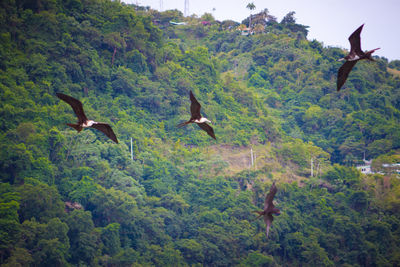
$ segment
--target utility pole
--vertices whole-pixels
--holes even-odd
[[[131,160],[133,160],[133,142],[132,137],[130,141],[131,155]]]
[[[164,11],[163,10],[163,0],[160,0],[160,12]]]
[[[313,159],[311,156],[311,177],[313,177]]]
[[[185,17],[189,16],[189,0],[185,0],[184,3],[184,15]]]

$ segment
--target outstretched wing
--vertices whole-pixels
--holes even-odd
[[[264,206],[264,210],[270,210],[274,208],[273,201],[275,195],[277,191],[277,186],[276,188],[275,182],[274,182],[271,187],[270,190],[265,199]]]
[[[264,221],[266,225],[266,235],[268,239],[270,227],[272,226],[273,218],[272,214],[267,214],[263,216]]]
[[[82,124],[88,120],[84,112],[82,103],[78,100],[70,96],[60,93],[56,93],[57,97],[69,104],[71,106],[75,113],[78,118],[78,123],[81,124]]]
[[[357,62],[357,60],[353,60],[355,61],[347,61],[342,65],[338,71],[337,80],[337,91],[340,91],[341,88],[344,84],[347,79],[350,72],[354,66]]]
[[[192,119],[200,119],[201,117],[200,111],[201,107],[200,103],[197,100],[194,96],[191,90],[190,92],[191,108],[191,113]]]
[[[94,123],[91,127],[96,129],[102,132],[112,140],[116,143],[118,143],[118,141],[115,134],[112,129],[111,126],[105,123]]]
[[[361,41],[360,35],[364,25],[363,23],[357,30],[352,33],[348,39],[351,45],[350,55],[351,54],[355,53],[359,56],[363,55],[364,53],[361,49]]]
[[[209,125],[206,123],[197,123],[198,126],[202,129],[208,133],[208,135],[209,135],[216,140],[216,139],[213,128]]]

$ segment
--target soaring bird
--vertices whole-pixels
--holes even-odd
[[[195,123],[202,129],[207,132],[210,136],[216,140],[216,139],[213,128],[209,125],[208,126],[207,122],[211,123],[211,121],[206,118],[201,116],[200,112],[201,106],[200,104],[194,96],[192,92],[193,91],[190,91],[190,95],[191,105],[190,109],[191,111],[191,116],[190,120],[182,123],[178,124],[178,127],[182,127],[186,125],[191,123]]]
[[[364,24],[362,24],[357,30],[352,33],[348,39],[350,43],[351,47],[350,52],[347,56],[339,60],[346,60],[346,62],[342,65],[338,71],[337,82],[337,91],[339,91],[345,82],[350,72],[358,60],[367,59],[371,61],[374,61],[372,57],[371,58],[372,53],[381,48],[378,48],[364,52],[361,49],[360,38],[360,34],[363,28]]]
[[[276,208],[275,207],[273,203],[273,199],[277,191],[277,187],[275,185],[275,181],[271,186],[270,190],[265,199],[264,206],[264,210],[262,211],[253,211],[259,215],[256,219],[260,218],[262,215],[266,226],[266,233],[267,239],[269,234],[269,230],[272,225],[273,219],[273,214],[280,215],[280,210]]]
[[[67,123],[67,125],[73,128],[79,132],[84,128],[90,128],[88,127],[94,128],[102,132],[107,136],[113,141],[118,144],[118,141],[110,125],[109,125],[105,123],[96,122],[92,120],[88,120],[84,112],[82,103],[78,100],[70,96],[60,93],[56,93],[57,97],[69,104],[71,106],[75,113],[78,118],[78,124],[73,124]]]

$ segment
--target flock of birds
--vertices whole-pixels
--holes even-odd
[[[361,48],[360,38],[360,34],[363,28],[364,24],[352,33],[348,39],[350,43],[351,47],[349,54],[340,60],[345,60],[345,63],[339,68],[337,76],[337,91],[339,91],[344,84],[352,69],[359,60],[368,59],[366,60],[374,61],[372,57],[373,52],[380,48],[377,48],[369,51],[363,52]],[[84,128],[94,128],[102,132],[114,142],[118,143],[117,137],[109,124],[94,121],[87,118],[83,109],[82,103],[78,100],[70,96],[61,93],[57,93],[57,97],[69,104],[74,111],[78,119],[78,123],[76,124],[67,123],[67,125],[73,128],[79,132]],[[178,124],[178,127],[182,127],[191,123],[195,123],[211,137],[216,140],[215,134],[213,128],[208,123],[212,122],[200,114],[201,105],[190,90],[190,95],[191,104],[190,109],[191,113],[191,117],[188,121]],[[280,210],[276,208],[273,203],[273,200],[277,190],[275,183],[273,183],[265,199],[263,211],[253,211],[259,215],[256,219],[260,218],[262,216],[266,225],[266,234],[268,239],[270,227],[272,226],[273,218],[273,214],[280,215]]]

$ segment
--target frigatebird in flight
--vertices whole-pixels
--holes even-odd
[[[195,123],[202,129],[207,132],[210,136],[216,140],[216,139],[213,128],[209,125],[208,126],[207,122],[211,123],[211,121],[206,118],[201,116],[200,112],[201,106],[200,104],[194,96],[192,92],[193,91],[190,91],[190,95],[191,105],[190,109],[191,111],[191,117],[189,121],[185,122],[179,124],[178,127],[182,127],[186,125],[191,123]]]
[[[262,215],[266,226],[266,235],[268,239],[269,234],[269,230],[272,225],[273,219],[273,214],[280,215],[280,210],[274,207],[273,201],[274,197],[277,192],[277,188],[275,185],[275,181],[271,186],[270,190],[265,199],[264,206],[264,210],[262,211],[253,211],[259,215],[256,219],[260,218]]]
[[[67,125],[73,128],[79,132],[84,128],[90,128],[88,127],[94,128],[102,132],[107,136],[113,141],[118,144],[118,141],[110,125],[106,124],[107,123],[96,122],[92,120],[88,120],[84,112],[82,103],[78,100],[70,96],[60,93],[56,93],[57,97],[69,104],[71,106],[75,113],[78,118],[78,124],[73,124],[67,123]]]
[[[364,25],[363,23],[357,30],[352,33],[348,39],[350,43],[351,47],[349,54],[345,57],[339,60],[346,60],[346,62],[342,65],[338,71],[337,80],[337,91],[339,91],[345,82],[350,72],[354,66],[358,61],[363,59],[367,59],[371,61],[374,61],[371,54],[381,48],[378,48],[365,52],[361,50],[360,35]]]

